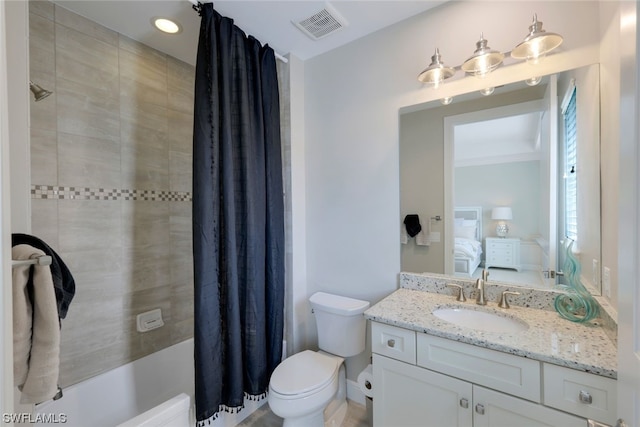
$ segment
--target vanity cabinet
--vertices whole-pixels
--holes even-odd
[[[425,334],[377,322],[372,322],[373,375],[374,379],[373,418],[374,427],[431,426],[446,427],[450,426],[497,427],[518,426],[547,427],[587,427],[587,418],[611,424],[615,408],[615,381],[606,378],[492,350]]]
[[[472,384],[400,361],[374,354],[373,359],[373,374],[375,383],[373,400],[374,408],[374,427],[428,426],[451,427],[469,427],[473,426],[472,399]]]

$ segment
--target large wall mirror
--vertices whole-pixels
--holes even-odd
[[[411,237],[402,223],[401,259],[403,272],[429,272],[475,278],[487,267],[490,274],[489,279],[529,287],[548,288],[563,281],[564,247],[570,238],[582,266],[582,282],[596,294],[601,294],[600,193],[600,129],[599,66],[595,64],[545,77],[537,86],[529,87],[523,82],[498,87],[492,95],[470,94],[459,96],[448,106],[437,101],[400,111],[400,218],[417,215],[421,226],[420,234]]]

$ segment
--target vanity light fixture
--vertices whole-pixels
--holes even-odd
[[[534,65],[538,63],[545,57],[547,53],[555,49],[562,43],[563,39],[559,34],[548,32],[542,29],[542,22],[537,20],[537,14],[534,14],[533,21],[529,29],[529,34],[525,37],[524,41],[519,44],[511,51],[510,56],[515,59],[525,59]]]
[[[437,47],[434,54],[431,58],[431,64],[418,75],[418,80],[422,82],[434,85],[434,87],[438,87],[445,79],[452,77],[455,73],[455,69],[444,65],[441,59],[441,56]]]
[[[154,17],[156,18],[152,18],[152,22],[155,27],[159,30],[165,33],[170,34],[177,34],[182,30],[180,25],[176,22],[170,19],[166,18],[158,17]]]
[[[534,65],[538,63],[550,52],[557,48],[562,43],[563,39],[559,34],[548,32],[542,29],[542,22],[539,21],[534,13],[533,22],[529,28],[529,33],[522,42],[517,45],[512,51],[503,53],[490,48],[482,33],[480,39],[476,44],[476,49],[471,57],[466,60],[462,65],[454,67],[447,66],[442,62],[440,53],[438,48],[431,58],[431,64],[419,74],[418,80],[431,85],[435,88],[439,87],[444,81],[454,76],[457,70],[462,69],[466,74],[482,78],[495,70],[503,64],[504,58],[508,56],[517,60],[525,60]],[[532,85],[538,84],[541,80],[538,76],[527,80],[527,84]],[[490,94],[489,88],[482,91],[486,95]]]
[[[505,55],[502,53],[492,49],[487,45],[487,41],[481,32],[480,39],[476,44],[476,49],[473,55],[464,62],[461,67],[467,74],[482,78],[486,77],[491,72],[498,68],[503,62]]]

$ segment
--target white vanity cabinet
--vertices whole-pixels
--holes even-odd
[[[591,387],[588,392],[592,402],[575,404],[560,391],[555,395],[543,387],[542,378],[546,363],[429,335],[377,322],[372,322],[373,375],[374,379],[373,408],[373,427],[421,427],[425,426],[522,427],[587,427],[587,418],[597,413],[601,422],[611,422],[609,417],[599,412],[601,406],[615,406],[615,381],[585,373],[551,365],[548,376],[556,379],[557,384],[567,377],[566,384],[576,384],[576,399],[586,383]],[[573,378],[573,371],[579,375]],[[564,385],[563,390],[571,389]]]
[[[373,354],[373,375],[375,384],[373,397],[374,411],[373,427],[429,426],[448,427],[471,427],[473,418],[472,407],[472,384],[413,365],[375,354]]]

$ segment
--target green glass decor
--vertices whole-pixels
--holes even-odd
[[[599,306],[595,300],[580,281],[580,276],[581,268],[579,262],[573,253],[572,248],[574,242],[568,238],[564,247],[566,254],[564,266],[564,275],[567,281],[568,285],[558,285],[557,288],[564,291],[565,293],[556,297],[554,301],[554,307],[559,314],[566,319],[575,322],[587,322],[597,317],[599,313]]]

